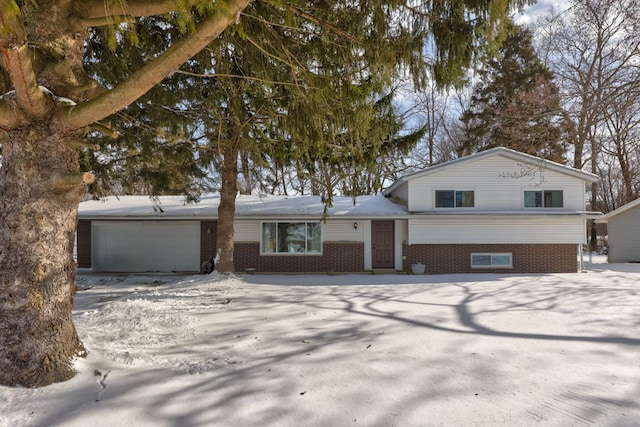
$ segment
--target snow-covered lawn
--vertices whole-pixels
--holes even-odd
[[[75,314],[77,328],[90,356],[77,362],[78,375],[68,382],[38,389],[0,387],[0,426],[271,426],[578,425],[640,425],[640,264],[590,264],[586,273],[537,275],[447,275],[431,276],[383,275],[301,276],[260,275],[233,277],[218,276],[149,276],[79,275]]]

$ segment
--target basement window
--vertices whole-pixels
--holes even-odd
[[[471,253],[471,268],[504,268],[506,269],[513,268],[512,261],[512,253]]]

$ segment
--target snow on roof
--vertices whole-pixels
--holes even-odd
[[[82,202],[79,207],[79,218],[84,219],[115,218],[217,218],[218,214],[219,196],[208,195],[200,198],[199,203],[187,203],[185,196],[161,196],[156,199],[145,196],[110,196],[103,200]],[[236,201],[236,218],[269,217],[322,217],[324,210],[320,196],[268,196],[238,195]],[[333,197],[333,205],[328,211],[328,217],[388,217],[407,216],[408,212],[401,206],[381,195],[361,196],[356,198],[337,196]]]

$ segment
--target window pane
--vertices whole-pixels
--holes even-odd
[[[561,191],[545,191],[545,207],[563,207],[563,192]]]
[[[288,237],[287,230],[290,224],[288,223],[277,223],[277,236],[278,248],[277,252],[289,252],[288,241]]]
[[[472,191],[456,191],[456,207],[474,207],[474,192]]]
[[[527,207],[543,207],[542,202],[542,192],[540,191],[525,191],[524,194],[524,206]]]
[[[321,252],[321,228],[320,223],[307,223],[307,252],[316,253]]]
[[[436,190],[436,207],[445,208],[454,208],[454,190]]]
[[[509,255],[492,255],[491,260],[491,265],[494,266],[510,266],[511,264],[511,256]]]
[[[512,268],[512,253],[472,253],[471,256],[471,268],[500,268],[504,269],[508,268]]]
[[[306,236],[305,223],[278,223],[278,252],[282,252],[297,253],[305,251],[305,240]]]
[[[262,252],[276,252],[276,223],[263,223],[262,228]]]
[[[490,266],[491,264],[491,255],[472,255],[472,265],[475,266]]]

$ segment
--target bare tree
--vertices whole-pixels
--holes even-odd
[[[637,193],[633,188],[633,154],[637,140],[636,132],[637,127],[638,83],[640,79],[640,22],[638,9],[640,4],[637,0],[574,0],[570,8],[536,23],[538,35],[539,52],[544,52],[547,65],[554,71],[557,79],[563,106],[572,125],[572,137],[573,167],[580,169],[587,166],[593,173],[598,173],[604,167],[613,167],[613,163],[604,157],[611,156],[618,160],[617,167],[625,184],[619,187],[610,180],[614,174],[605,173],[600,192],[595,184],[591,187],[591,209],[609,209],[613,200],[628,200],[635,197]],[[626,193],[612,198],[610,193],[618,191]],[[603,198],[603,204],[598,203],[598,194]]]

